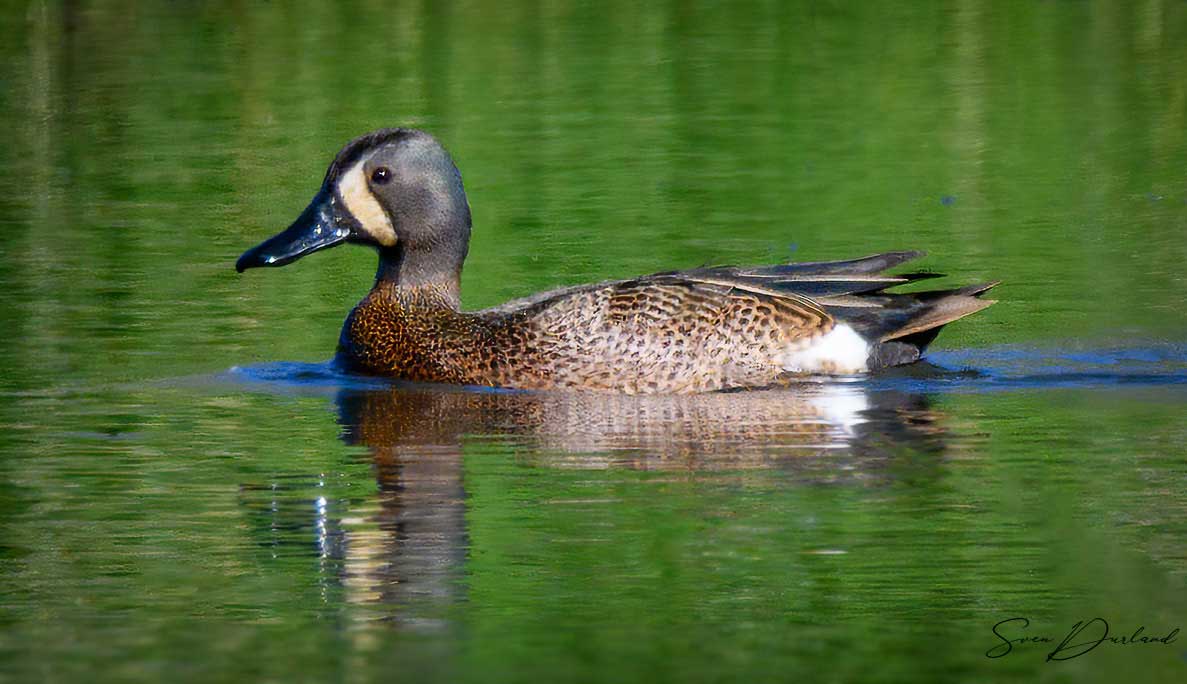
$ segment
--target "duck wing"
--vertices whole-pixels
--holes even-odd
[[[775,297],[785,297],[817,308],[811,300],[840,297],[880,291],[886,288],[936,276],[930,272],[888,276],[882,272],[925,254],[919,251],[903,251],[879,254],[853,260],[825,262],[803,262],[750,268],[727,266],[704,267],[682,271],[663,272],[632,279],[606,281],[562,287],[520,298],[476,312],[485,315],[509,314],[533,308],[557,300],[606,288],[631,284],[635,287],[646,284],[670,287],[682,282],[688,284],[697,283],[747,291]]]
[[[843,261],[794,263],[757,267],[716,266],[652,274],[638,278],[572,286],[536,294],[479,312],[484,315],[535,314],[569,309],[579,299],[586,306],[603,303],[616,321],[633,321],[635,326],[649,327],[669,321],[709,316],[711,311],[719,314],[718,325],[731,325],[734,318],[748,330],[736,340],[744,347],[746,339],[779,330],[782,343],[826,333],[840,323],[850,326],[869,346],[869,369],[914,362],[945,324],[989,307],[994,301],[979,298],[998,283],[992,282],[954,289],[904,293],[885,292],[891,288],[944,275],[928,272],[885,274],[888,270],[925,255],[920,251],[899,251]],[[707,332],[703,327],[679,328],[695,336]]]

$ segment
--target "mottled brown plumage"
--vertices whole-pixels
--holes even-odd
[[[553,290],[482,311],[464,312],[459,309],[459,276],[468,247],[470,215],[459,175],[447,153],[427,133],[391,128],[353,141],[335,159],[315,200],[290,229],[242,255],[237,268],[281,264],[345,240],[370,244],[379,250],[380,266],[373,289],[347,318],[340,339],[338,360],[354,370],[416,381],[531,389],[578,389],[633,393],[687,393],[771,385],[796,374],[846,374],[915,361],[942,325],[988,306],[993,302],[976,298],[993,284],[956,290],[907,294],[886,293],[886,288],[932,276],[928,274],[884,275],[885,271],[922,254],[918,252],[888,253],[851,261],[792,264],[746,269],[727,267],[697,269]]]
[[[783,372],[776,360],[790,346],[803,343],[830,330],[834,320],[811,303],[672,276],[653,277],[561,292],[550,298],[509,310],[461,312],[451,308],[445,298],[430,288],[401,288],[382,280],[348,317],[340,342],[341,359],[358,370],[413,380],[534,389],[573,388],[639,393],[660,392],[695,392],[772,384]]]

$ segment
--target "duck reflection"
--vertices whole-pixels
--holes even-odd
[[[870,391],[864,383],[833,383],[775,390],[687,396],[625,396],[582,394],[481,392],[418,387],[342,391],[335,397],[345,442],[368,448],[378,483],[378,506],[364,504],[346,528],[345,582],[351,600],[385,605],[399,625],[441,625],[449,608],[463,598],[463,569],[468,547],[462,451],[481,448],[484,439],[510,445],[522,463],[550,467],[701,471],[777,468],[809,482],[866,482],[884,477],[889,464],[900,458],[936,460],[944,448],[942,421],[921,395]]]
[[[416,453],[447,453],[457,459],[463,441],[488,438],[511,439],[524,459],[544,465],[591,468],[614,467],[710,470],[797,465],[807,456],[829,455],[832,466],[837,458],[878,459],[893,444],[931,452],[941,447],[942,427],[923,396],[891,392],[870,392],[865,385],[831,383],[786,389],[698,395],[644,396],[602,395],[587,393],[514,393],[445,390],[422,387],[340,392],[337,401],[344,440],[371,448],[381,481]]]

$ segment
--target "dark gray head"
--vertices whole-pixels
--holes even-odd
[[[400,270],[399,279],[415,282],[433,282],[443,278],[456,280],[468,248],[471,218],[459,171],[444,148],[429,134],[413,129],[383,129],[352,140],[338,154],[327,170],[321,189],[298,219],[286,230],[242,254],[235,267],[241,272],[251,267],[284,265],[316,251],[347,241],[377,247],[386,268]]]

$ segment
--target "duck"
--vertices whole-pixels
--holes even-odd
[[[414,128],[385,128],[355,138],[336,153],[313,200],[288,228],[241,254],[235,270],[284,266],[315,252],[348,243],[369,246],[379,254],[374,286],[344,319],[334,362],[347,371],[408,381],[522,390],[568,390],[639,394],[683,394],[772,387],[808,377],[858,376],[918,361],[943,326],[996,303],[983,297],[998,281],[942,290],[898,293],[887,290],[940,275],[928,272],[887,273],[925,254],[921,251],[894,251],[842,261],[800,262],[753,267],[709,266],[557,288],[481,310],[463,311],[460,302],[461,275],[473,222],[460,171],[445,148],[430,134]]]

